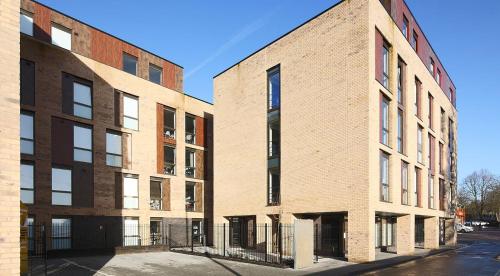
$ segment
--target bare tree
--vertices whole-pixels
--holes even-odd
[[[499,181],[498,177],[497,177],[486,170],[480,170],[479,172],[475,171],[464,179],[461,186],[461,195],[470,201],[473,211],[478,218],[482,218],[482,214],[483,215],[486,208],[486,200],[490,192],[498,185]]]

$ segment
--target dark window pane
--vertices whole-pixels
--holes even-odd
[[[150,181],[150,197],[153,198],[161,198],[161,182],[157,181]]]
[[[123,56],[123,70],[126,72],[136,75],[137,65],[137,58],[130,55],[124,53]]]
[[[191,133],[195,133],[195,119],[191,117],[187,116],[186,117],[185,123],[186,125],[186,132]]]
[[[268,78],[269,78],[269,98],[270,104],[269,108],[271,109],[278,108],[280,105],[280,73],[279,71],[275,71],[271,73],[270,74]]]
[[[162,69],[156,66],[152,65],[150,65],[149,68],[149,80],[155,83],[160,84],[161,84],[162,73]]]
[[[164,159],[165,163],[171,163],[171,164],[175,163],[175,157],[174,148],[166,146],[164,148]]]
[[[174,110],[166,109],[164,111],[164,126],[171,129],[175,129],[175,112]]]

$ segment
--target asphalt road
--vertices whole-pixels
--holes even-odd
[[[425,275],[484,275],[500,276],[500,229],[485,229],[471,233],[459,233],[458,238],[458,243],[464,245],[462,248],[450,251],[437,255],[369,273],[364,275]]]

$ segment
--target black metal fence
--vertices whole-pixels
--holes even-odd
[[[244,225],[222,224],[204,226],[203,232],[196,233],[182,225],[169,225],[169,229],[172,239],[169,239],[169,246],[171,251],[196,254],[201,254],[213,256],[260,263],[265,263],[283,265],[293,265],[293,245],[294,241],[293,230],[293,225],[285,224],[264,224]],[[180,237],[179,231],[183,231],[187,234],[180,239],[174,237]]]
[[[21,231],[27,230],[27,236],[28,264],[29,274],[33,275],[35,269],[42,273],[36,273],[47,275],[47,258],[46,229],[44,225],[39,225],[29,224],[26,228],[21,227]]]

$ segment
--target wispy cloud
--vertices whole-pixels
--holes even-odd
[[[195,74],[222,54],[243,40],[264,27],[268,23],[270,19],[277,11],[277,9],[275,9],[264,16],[248,24],[242,28],[239,32],[226,42],[218,48],[215,52],[210,55],[197,65],[191,70],[186,73],[184,77],[186,79]]]

